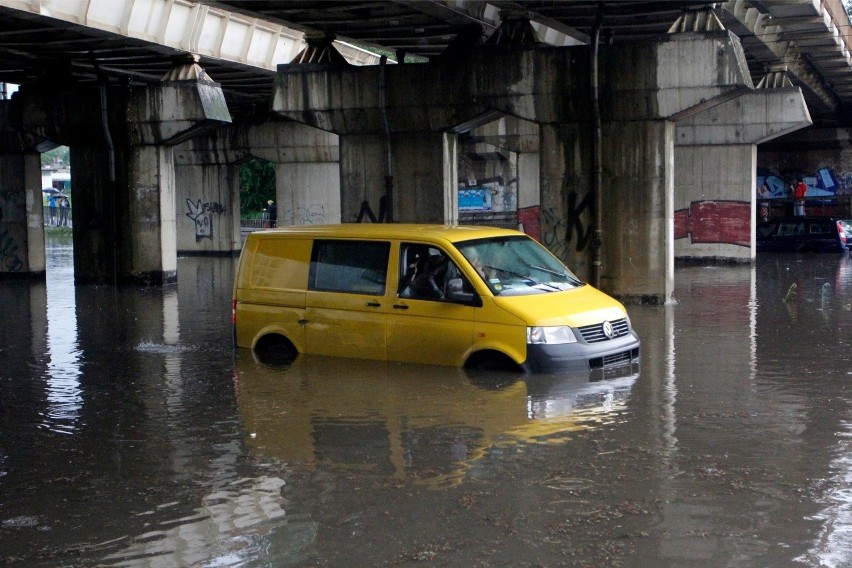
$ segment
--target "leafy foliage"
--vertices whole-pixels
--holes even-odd
[[[259,218],[266,203],[270,199],[276,199],[275,180],[275,172],[273,163],[254,158],[240,165],[240,218]]]
[[[59,147],[41,154],[41,165],[43,166],[54,165],[58,163],[64,164],[67,167],[70,163],[70,149],[66,146],[59,146]]]

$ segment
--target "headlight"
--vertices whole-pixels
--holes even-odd
[[[527,344],[564,344],[578,342],[571,328],[567,326],[559,326],[555,327],[527,327]]]

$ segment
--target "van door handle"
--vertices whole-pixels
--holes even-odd
[[[402,304],[394,304],[393,307],[395,309],[406,310],[410,308],[406,305]]]
[[[380,303],[371,301],[369,302],[367,302],[366,305],[368,307],[380,307],[381,305]]]

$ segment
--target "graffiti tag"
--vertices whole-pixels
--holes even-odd
[[[578,202],[578,194],[572,190],[568,196],[567,226],[565,237],[566,242],[570,243],[572,241],[575,231],[577,236],[577,243],[575,249],[578,253],[585,249],[593,237],[592,226],[585,227],[581,216],[588,210],[589,217],[594,217],[594,207],[593,192],[586,193],[582,200]]]
[[[4,230],[0,235],[0,269],[5,272],[18,272],[22,271],[24,267],[24,263],[18,255],[19,247],[15,242],[13,237],[10,235],[8,230]]]
[[[379,213],[378,218],[373,211],[368,200],[362,201],[360,210],[358,214],[356,222],[363,223],[365,215],[371,223],[383,223],[388,218],[387,203],[387,196],[383,195],[379,200]]]
[[[285,224],[292,225],[306,225],[321,224],[325,222],[325,218],[324,207],[319,204],[313,204],[306,207],[299,207],[284,212],[283,216],[279,216],[279,220],[283,218]]]
[[[186,202],[188,210],[186,216],[194,221],[196,242],[204,238],[213,239],[213,214],[223,214],[226,210],[222,204],[215,202],[202,203],[201,199],[195,202],[188,198]]]

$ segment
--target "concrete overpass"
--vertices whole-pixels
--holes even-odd
[[[240,249],[238,163],[254,155],[274,162],[282,223],[376,221],[458,222],[460,189],[491,198],[492,212],[508,213],[579,272],[625,300],[665,302],[672,294],[675,258],[748,262],[754,258],[755,186],[759,167],[780,178],[830,166],[840,190],[844,190],[847,109],[852,93],[852,66],[844,32],[850,26],[839,0],[620,2],[363,2],[136,0],[0,0],[0,81],[22,85],[14,99],[3,104],[0,187],[0,274],[40,276],[44,270],[37,154],[58,143],[71,146],[76,278],[81,282],[171,282],[175,276],[177,253],[232,253]],[[797,131],[810,126],[809,145],[788,146]],[[381,48],[381,60],[356,46]]]

